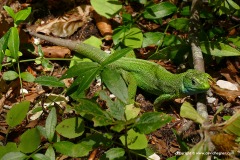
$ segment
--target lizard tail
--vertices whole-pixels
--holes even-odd
[[[67,46],[69,49],[74,50],[78,44],[78,43],[82,43],[79,41],[75,41],[64,39],[58,38],[47,36],[41,34],[35,33],[37,32],[28,31],[30,35],[37,37],[50,42],[60,46]]]

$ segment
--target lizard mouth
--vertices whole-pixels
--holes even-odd
[[[214,79],[210,76],[208,76],[208,82],[210,85],[211,86],[212,86],[216,83]]]

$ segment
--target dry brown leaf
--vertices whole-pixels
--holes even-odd
[[[235,140],[237,138],[234,136],[229,134],[219,133],[220,134],[213,135],[211,136],[211,140],[217,149],[218,151],[227,152],[228,152],[235,149],[238,146]]]
[[[42,47],[42,51],[44,52],[44,56],[50,58],[62,58],[69,57],[71,52],[68,48],[59,46],[50,46],[48,47]]]
[[[25,100],[32,102],[34,102],[34,100],[40,95],[37,93],[33,93],[25,95]]]
[[[223,89],[216,85],[212,85],[211,88],[213,89],[214,93],[218,95],[229,102],[234,102],[237,97],[240,96],[240,91],[232,90]]]
[[[96,26],[97,26],[102,36],[107,40],[111,40],[112,38],[113,31],[109,20],[107,18],[100,15],[95,12],[93,12],[93,16],[96,22]]]
[[[51,58],[63,58],[70,57],[71,53],[71,52],[68,48],[60,46],[45,46],[47,47],[42,47],[42,50],[44,54],[44,57]],[[35,48],[35,52],[38,53],[38,50],[36,46]]]
[[[52,34],[55,36],[61,37],[65,37],[70,36],[75,32],[87,22],[91,19],[91,11],[93,10],[91,6],[89,5],[83,5],[76,8],[77,12],[72,13],[70,14],[66,14],[62,17],[55,19],[48,23],[44,25],[37,27],[36,32],[40,32],[44,33],[48,35]]]

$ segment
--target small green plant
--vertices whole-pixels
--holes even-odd
[[[18,30],[18,25],[28,17],[31,12],[31,8],[29,7],[16,13],[9,7],[7,6],[2,7],[6,10],[9,15],[13,18],[14,22],[14,26],[10,28],[8,32],[0,39],[0,68],[2,68],[2,63],[5,55],[7,58],[7,62],[11,62],[13,66],[16,62],[17,64],[17,73],[16,71],[10,70],[6,72],[4,72],[3,77],[4,80],[10,81],[15,79],[18,78],[20,79],[21,89],[22,87],[22,80],[29,82],[33,82],[36,78],[31,74],[27,72],[20,72],[19,57],[23,55],[22,54],[19,50],[20,42]]]

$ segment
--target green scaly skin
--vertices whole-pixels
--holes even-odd
[[[132,58],[123,57],[118,60],[110,64],[109,65],[113,68],[119,68],[131,73],[136,80],[137,86],[150,93],[159,96],[154,103],[155,106],[159,106],[162,102],[177,98],[200,93],[206,92],[210,87],[209,80],[213,80],[209,74],[200,72],[196,70],[190,69],[183,73],[177,74],[173,74],[168,71],[164,68],[157,64],[156,63],[144,60]],[[101,64],[109,55],[103,51],[99,49],[83,43],[79,41],[74,41],[61,39],[43,35],[32,32],[28,32],[32,35],[60,46],[68,47],[69,49],[73,50],[82,55],[89,58],[94,61]]]

